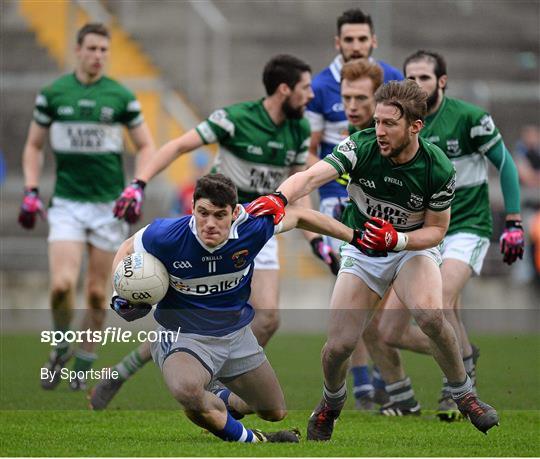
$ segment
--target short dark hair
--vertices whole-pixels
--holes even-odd
[[[374,28],[372,19],[370,15],[365,13],[358,8],[353,8],[343,12],[342,15],[337,18],[337,35],[340,36],[342,26],[346,24],[368,24],[372,35],[374,32]]]
[[[230,206],[234,209],[238,202],[237,188],[229,177],[219,173],[214,174],[208,174],[198,179],[195,188],[193,198],[194,203],[200,199],[208,199],[214,206],[223,207]]]
[[[263,75],[263,82],[267,95],[271,95],[274,94],[280,84],[285,83],[289,88],[293,89],[300,80],[303,73],[307,72],[311,73],[311,67],[303,61],[291,55],[283,54],[272,57],[267,63],[264,68]]]
[[[77,36],[77,44],[81,46],[83,42],[86,35],[91,34],[95,34],[103,36],[110,40],[110,35],[109,31],[105,25],[101,23],[87,23],[78,31]]]
[[[430,62],[434,64],[434,72],[438,80],[442,76],[447,74],[447,67],[446,62],[442,55],[438,53],[431,51],[423,50],[419,50],[406,58],[403,65],[403,69],[404,75],[406,67],[409,63],[424,60]]]
[[[427,112],[427,101],[428,95],[415,81],[409,80],[391,81],[379,87],[375,94],[375,102],[394,106],[400,111],[401,117],[405,117],[409,124],[417,120],[423,120]]]

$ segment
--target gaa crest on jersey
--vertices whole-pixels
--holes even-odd
[[[492,135],[495,131],[495,125],[493,120],[491,116],[486,113],[480,120],[480,124],[471,128],[470,135],[471,139],[477,136]]]
[[[234,253],[231,258],[232,258],[233,262],[235,268],[239,269],[245,266],[247,262],[247,257],[249,253],[250,252],[246,249],[242,249]]]
[[[447,142],[447,146],[446,151],[447,149],[447,155],[451,157],[461,155],[462,151],[459,144],[459,140],[457,139],[448,139]]]
[[[408,203],[408,205],[412,208],[416,210],[422,208],[424,203],[424,197],[413,193],[411,193]]]
[[[347,153],[355,150],[357,146],[355,142],[349,138],[347,138],[338,145],[337,150],[339,152],[343,153]]]
[[[109,122],[113,121],[114,111],[114,109],[110,107],[102,106],[100,112],[100,121],[105,122]]]

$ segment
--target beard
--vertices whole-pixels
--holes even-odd
[[[426,102],[427,104],[427,111],[428,113],[436,106],[439,101],[438,80],[437,81],[437,85],[433,92],[429,94]]]
[[[342,49],[340,47],[340,53],[342,57],[342,59],[344,63],[357,59],[369,58],[371,56],[373,49],[371,46],[366,56],[359,54],[361,53],[354,53],[347,57],[344,53]]]
[[[304,112],[304,108],[303,106],[297,107],[293,107],[290,103],[290,98],[288,98],[283,102],[282,107],[282,109],[287,119],[299,119],[303,118]]]
[[[390,159],[398,157],[410,144],[412,140],[408,137],[406,137],[402,143],[398,146],[396,148],[392,149],[389,155],[388,156]]]

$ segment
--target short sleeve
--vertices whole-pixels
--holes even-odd
[[[429,199],[428,208],[433,211],[438,212],[444,211],[450,207],[455,194],[456,179],[455,170],[452,170],[452,172],[449,176],[448,173],[439,183],[442,181],[442,186],[436,187],[435,192],[431,195]]]
[[[39,125],[44,127],[48,127],[52,124],[53,120],[52,114],[47,95],[46,91],[42,90],[36,97],[34,107],[33,116],[33,120]]]
[[[125,103],[125,109],[120,121],[127,127],[130,129],[134,128],[141,124],[144,120],[142,112],[140,103],[132,92],[126,90]]]
[[[349,136],[338,144],[333,150],[331,154],[327,155],[323,160],[333,166],[337,171],[340,176],[346,173],[350,173],[355,167],[357,162],[357,152],[358,146],[354,139],[350,136]]]
[[[469,133],[470,140],[473,147],[476,151],[482,154],[486,154],[492,147],[502,140],[501,135],[492,118],[489,114],[481,111],[476,112],[472,112],[470,116],[470,121],[471,125]]]
[[[234,137],[235,131],[235,125],[226,109],[217,109],[207,119],[199,124],[196,129],[201,138],[205,144],[220,143],[229,138]]]
[[[148,225],[143,228],[142,228],[134,234],[133,239],[134,248],[134,252],[148,252],[145,247],[143,241],[143,236],[146,230],[150,225]]]

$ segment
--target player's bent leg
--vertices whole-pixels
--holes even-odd
[[[433,259],[426,256],[414,256],[407,260],[398,273],[394,283],[396,294],[411,311],[421,329],[429,336],[432,342],[433,355],[448,380],[451,394],[461,413],[469,419],[473,425],[484,433],[498,423],[498,416],[496,411],[488,405],[480,401],[474,393],[472,382],[465,370],[454,330],[444,316],[442,309],[442,283],[439,270]],[[425,289],[425,285],[429,285],[431,289]]]
[[[239,421],[234,419],[227,411],[224,403],[219,397],[205,389],[211,378],[210,374],[197,358],[185,352],[180,351],[170,355],[163,364],[162,371],[166,384],[176,400],[184,406],[187,417],[196,424],[212,433],[223,440],[249,443],[262,442],[298,442],[298,436],[291,432],[283,432],[272,434],[266,434],[260,431],[248,429]]]
[[[91,390],[88,397],[90,408],[96,410],[102,410],[106,408],[119,391],[124,383],[130,378],[148,362],[151,360],[150,344],[144,341],[138,348],[134,350],[126,356],[118,363],[111,368],[111,375],[113,370],[118,374],[118,378],[106,378],[99,381]]]
[[[429,338],[423,333],[419,327],[412,325],[411,320],[411,314],[398,298],[393,288],[390,288],[383,300],[383,308],[379,324],[379,330],[385,343],[399,349],[410,350],[414,352],[425,354],[430,354],[431,350]]]
[[[373,319],[364,332],[364,336],[371,355],[385,382],[385,393],[389,399],[381,407],[379,412],[384,415],[391,416],[419,415],[421,411],[420,405],[415,398],[415,396],[410,379],[406,376],[402,363],[400,354],[398,350],[388,345],[382,340],[380,332],[380,321],[383,311],[378,310]]]
[[[226,385],[232,390],[234,394],[246,403],[253,412],[263,419],[271,422],[280,421],[286,417],[287,413],[285,401],[282,389],[275,373],[269,362],[265,361],[257,368],[232,379],[226,381]]]
[[[260,345],[264,347],[275,333],[279,327],[280,316],[279,315],[279,271],[275,269],[255,269],[253,275],[250,302],[255,310],[255,316],[253,321],[251,327]]]
[[[49,256],[50,288],[50,301],[53,319],[53,326],[55,331],[64,332],[70,329],[73,313],[76,287],[80,269],[84,247],[83,242],[69,241],[51,241],[48,248]],[[60,372],[72,355],[72,351],[67,342],[60,342],[50,354],[48,362],[44,365],[49,369],[55,371],[53,379],[41,379],[42,388],[50,390],[55,388],[60,382]]]
[[[332,295],[328,337],[322,351],[322,362],[324,377],[323,398],[313,412],[308,421],[307,434],[308,440],[323,441],[330,440],[334,427],[346,400],[346,386],[345,381],[349,358],[355,348],[364,328],[369,321],[379,297],[360,277],[348,272],[341,272],[338,276]]]

